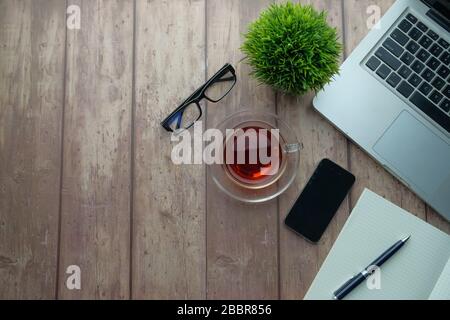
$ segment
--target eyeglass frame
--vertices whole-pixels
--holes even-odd
[[[186,108],[193,103],[195,103],[199,111],[199,115],[197,119],[191,123],[188,127],[182,129],[186,130],[190,128],[201,118],[203,114],[202,109],[199,103],[201,100],[206,99],[211,102],[216,103],[223,99],[232,90],[235,85],[237,81],[236,72],[234,68],[230,63],[227,63],[218,71],[207,81],[192,94],[183,102],[168,116],[161,122],[161,126],[169,132],[175,132],[169,125],[169,121],[176,115],[181,111]],[[223,94],[222,98],[215,100],[205,95],[205,91],[213,84],[220,81],[230,81],[226,79],[222,79],[220,78],[228,72],[232,72],[232,77],[233,83],[227,92]],[[181,129],[181,121],[183,116],[182,112],[180,117],[179,117],[176,130]]]

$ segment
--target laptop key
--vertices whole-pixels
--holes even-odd
[[[391,70],[391,69],[384,64],[382,64],[380,68],[378,68],[377,72],[376,70],[376,74],[382,78],[383,79],[384,79],[390,74]]]
[[[424,82],[420,85],[419,90],[419,91],[423,93],[426,97],[433,89],[431,85],[426,82]]]
[[[395,88],[401,80],[401,77],[394,72],[393,71],[389,77],[388,76],[387,83],[389,84],[393,87]]]
[[[417,74],[413,74],[409,79],[408,81],[412,86],[417,87],[422,81],[422,80]]]
[[[385,49],[382,47],[380,47],[375,53],[375,54],[379,59],[385,63],[394,70],[396,71],[401,65],[401,62],[395,57]]]
[[[450,44],[448,42],[441,38],[441,39],[438,40],[438,42],[444,49],[448,49],[450,46]]]
[[[450,85],[447,85],[442,92],[449,100],[450,98]]]
[[[439,59],[438,61],[435,57],[431,57],[429,61],[427,62],[427,66],[431,68],[432,70],[436,70],[440,64]]]
[[[432,81],[431,85],[432,84],[437,90],[441,90],[444,87],[445,83],[445,81],[441,78],[438,76]]]
[[[408,14],[407,14],[406,18],[411,22],[414,24],[419,20],[412,14],[410,13]]]
[[[400,29],[396,28],[391,34],[391,37],[396,41],[403,46],[409,41],[409,39],[407,35],[403,33]]]
[[[438,104],[441,100],[443,97],[443,95],[438,92],[439,91],[434,90],[429,97],[431,100],[432,101],[436,104]]]
[[[420,39],[420,38],[423,34],[420,30],[414,27],[415,28],[412,28],[410,32],[408,34],[412,39],[416,40],[416,41]]]
[[[448,78],[447,77],[450,73],[450,69],[449,69],[443,65],[442,65],[438,70],[437,72],[439,76],[440,76],[444,79]]]
[[[426,49],[428,49],[432,43],[432,41],[428,36],[424,35],[419,41],[419,44]]]
[[[445,112],[449,112],[450,110],[450,101],[449,99],[445,99],[441,102],[440,106],[442,110],[443,109]]]
[[[445,52],[439,57],[440,61],[446,65],[450,65],[450,54],[449,52]]]
[[[407,50],[413,54],[414,54],[418,51],[420,47],[415,41],[411,40],[406,47]]]
[[[432,53],[435,57],[439,57],[439,56],[443,51],[442,47],[438,46],[440,45],[434,44],[433,44],[430,49],[431,55]]]
[[[412,25],[408,20],[404,19],[403,19],[398,26],[400,30],[401,30],[406,33],[411,29]]]
[[[374,71],[378,68],[381,63],[381,61],[375,57],[373,56],[366,62],[366,66],[373,71]]]
[[[429,37],[436,41],[437,40],[439,39],[439,35],[433,31],[431,30],[429,30],[427,34]]]
[[[411,95],[414,90],[414,88],[405,81],[401,81],[403,82],[397,87],[397,91],[401,94],[406,98],[407,98]]]
[[[405,52],[402,56],[400,60],[404,63],[409,66],[413,61],[414,60],[414,56],[409,53],[410,52]]]
[[[416,91],[410,98],[410,101],[418,108],[447,131],[450,132],[450,117],[447,116],[441,111],[429,100],[420,93]]]
[[[389,38],[388,38],[383,42],[383,46],[387,49],[397,57],[400,57],[404,50],[401,46],[396,43],[396,42]]]
[[[426,32],[428,31],[428,27],[426,25],[419,21],[417,24],[417,26],[421,31]]]
[[[420,49],[420,50],[416,55],[417,58],[423,62],[426,62],[430,56],[430,53],[427,51],[423,49]]]
[[[412,69],[417,73],[419,73],[424,69],[425,65],[419,61],[417,59],[411,66]]]
[[[428,68],[426,68],[421,75],[425,80],[429,82],[434,78],[435,74],[435,73]]]
[[[406,79],[410,76],[412,72],[411,69],[406,66],[402,66],[398,71],[398,72],[401,76],[402,77],[405,79]]]

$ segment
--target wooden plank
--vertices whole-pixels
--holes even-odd
[[[59,194],[61,155],[61,132],[63,97],[65,23],[65,9],[64,2],[57,0],[32,0],[24,1],[6,0],[0,2],[0,299],[50,299],[55,298],[57,253]]]
[[[202,299],[206,296],[205,279],[205,167],[200,165],[175,165],[171,160],[171,149],[176,144],[171,144],[171,135],[160,126],[160,122],[180,103],[205,81],[205,1],[163,0],[151,1],[137,0],[136,63],[136,122],[135,139],[136,143],[133,232],[133,298],[186,299]]]
[[[278,113],[295,131],[299,140],[304,146],[300,158],[300,167],[294,184],[280,199],[280,282],[282,299],[300,299],[304,296],[316,274],[347,218],[349,213],[348,201],[345,200],[320,241],[317,245],[312,244],[287,229],[284,224],[285,217],[318,164],[323,158],[327,158],[347,169],[347,140],[317,113],[313,110],[312,103],[313,94],[308,94],[302,97],[296,98],[280,94],[278,98]],[[342,35],[342,8],[340,0],[324,1],[300,1],[304,3],[309,3],[319,10],[326,10],[328,14],[328,20],[331,25],[337,28]]]
[[[208,174],[207,185],[207,276],[208,299],[273,299],[278,297],[277,227],[277,201],[258,205],[247,205],[234,200],[220,191]],[[273,91],[264,86],[258,86],[257,82],[249,77],[249,68],[244,63],[236,64],[243,56],[239,49],[241,45],[241,34],[246,31],[248,23],[258,17],[260,11],[268,6],[269,1],[212,0],[207,2],[207,55],[208,75],[212,76],[225,62],[230,62],[236,67],[238,82],[232,92],[223,100],[216,104],[207,103],[207,125],[209,129],[233,113],[244,108],[259,111],[275,112],[275,100]]]
[[[427,222],[428,222],[439,229],[447,233],[448,234],[450,234],[450,223],[447,221],[431,208],[428,205],[426,214]]]
[[[132,80],[133,30],[133,0],[69,0],[68,5],[78,5],[81,10],[81,30],[67,30],[66,104],[64,126],[62,209],[59,280],[59,297],[66,299],[73,298],[120,299],[129,297],[130,221],[130,192]],[[78,265],[81,269],[81,290],[68,290],[66,286],[66,268],[70,265]]]
[[[425,220],[425,206],[423,202],[383,168],[373,160],[362,150],[353,144],[350,144],[349,148],[350,154],[350,169],[357,177],[357,182],[351,194],[351,203],[353,208],[364,188],[368,188],[407,210]],[[345,40],[346,54],[349,55],[354,48],[358,45],[360,41],[369,31],[367,24],[370,14],[367,13],[367,8],[374,5],[379,7],[382,14],[390,7],[393,2],[392,0],[379,0],[375,1],[369,0],[351,0],[344,2],[345,26],[346,33]]]

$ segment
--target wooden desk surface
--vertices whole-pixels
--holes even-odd
[[[238,67],[238,85],[223,102],[205,107],[206,126],[211,127],[227,115],[243,107],[276,112],[293,127],[304,146],[298,176],[293,186],[277,200],[262,205],[248,206],[231,200],[217,189],[203,166],[174,166],[170,159],[170,136],[159,127],[160,120],[194,89],[226,62],[236,63],[243,56],[238,49],[247,25],[272,1],[266,0],[66,0],[1,0],[0,5],[0,298],[199,298],[244,298],[297,299],[303,297],[363,189],[367,187],[447,232],[450,226],[395,179],[311,109],[312,94],[297,99],[279,94],[249,78],[248,67],[241,63]],[[354,172],[357,183],[318,245],[311,245],[286,229],[282,222],[289,208],[320,160],[325,156]],[[329,22],[340,31],[346,57],[367,32],[367,6],[376,4],[385,12],[394,0],[304,0],[329,12]],[[66,29],[66,9],[71,3],[81,7],[81,30]],[[68,265],[78,265],[81,269],[81,290],[67,290]]]

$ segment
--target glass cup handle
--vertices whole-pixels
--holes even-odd
[[[283,146],[283,150],[287,153],[294,153],[299,151],[303,149],[303,144],[301,143],[295,143],[291,144],[286,144]]]

